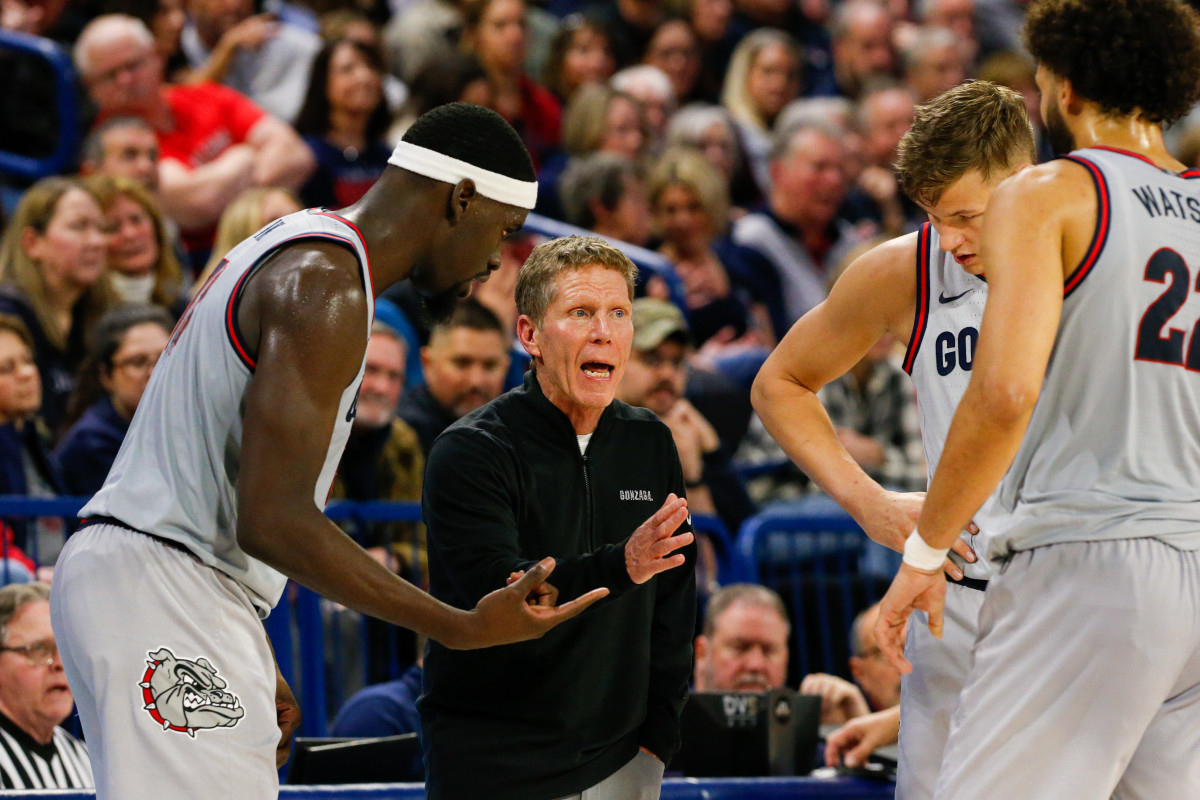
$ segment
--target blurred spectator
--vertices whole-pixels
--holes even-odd
[[[725,81],[721,101],[737,124],[752,172],[759,187],[765,195],[771,182],[768,163],[771,144],[771,131],[777,116],[787,104],[799,95],[801,88],[801,67],[803,60],[798,44],[789,34],[773,29],[761,29],[748,34],[735,49]]]
[[[640,246],[646,246],[651,233],[651,218],[646,186],[640,170],[634,163],[613,154],[601,152],[588,156],[572,159],[560,182],[561,199],[568,222],[603,236]]]
[[[351,432],[330,495],[332,499],[403,501],[420,501],[424,456],[416,431],[396,416],[406,377],[407,345],[399,334],[384,323],[375,321],[365,356],[366,362]],[[381,561],[420,586],[426,572],[427,560],[422,526],[417,523],[395,522],[369,524],[360,542]]]
[[[305,183],[314,166],[312,155],[289,125],[267,114],[239,93],[213,83],[163,87],[162,60],[155,50],[153,37],[141,21],[122,15],[104,15],[91,22],[80,36],[74,51],[76,65],[103,119],[113,116],[137,116],[147,121],[157,132],[162,160],[159,173],[163,208],[191,237],[188,250],[194,254],[206,251],[211,244],[212,229],[224,208],[247,187],[277,185],[295,188]]]
[[[1000,51],[1022,52],[1024,48],[1022,33],[1027,8],[1033,0],[977,0],[975,13],[976,29],[978,33],[981,50],[984,56]]]
[[[485,71],[476,58],[463,53],[451,52],[424,67],[417,73],[408,87],[409,93],[405,104],[388,133],[388,142],[397,143],[414,120],[436,106],[458,101],[491,107],[492,90]]]
[[[85,354],[84,335],[91,325],[115,300],[105,270],[107,247],[104,216],[96,196],[77,178],[51,177],[42,180],[25,192],[0,242],[0,312],[17,315],[29,330],[43,390],[42,417],[51,430],[56,430],[63,418],[67,400],[74,386],[75,373]]]
[[[853,622],[850,634],[852,653],[849,662],[851,673],[874,710],[881,710],[899,705],[901,687],[900,674],[882,653],[875,639],[874,629],[880,605],[876,603],[856,616]]]
[[[646,124],[647,146],[648,150],[653,153],[660,151],[665,137],[666,125],[676,106],[675,94],[670,80],[666,73],[653,65],[643,64],[625,68],[614,75],[610,82],[613,88],[626,93],[633,97],[641,103]]]
[[[156,50],[164,64],[164,70],[169,82],[174,83],[189,76],[190,68],[181,47],[181,36],[187,17],[184,0],[106,0],[103,12],[124,14],[137,18],[150,29],[154,37]]]
[[[747,273],[743,250],[728,239],[728,192],[719,173],[703,156],[693,150],[668,150],[650,174],[649,197],[655,223],[662,240],[659,251],[671,261],[684,286],[688,325],[696,346],[702,346],[719,334],[717,345],[735,344],[745,347],[758,346],[764,358],[767,350],[774,345],[775,337],[766,307],[754,297],[754,286],[742,282]]]
[[[85,744],[60,727],[72,713],[73,698],[67,682],[51,625],[49,605],[50,587],[43,582],[0,588],[0,731],[0,787],[8,789],[56,789],[89,788],[95,785]]]
[[[124,177],[138,181],[151,193],[157,192],[158,187],[159,151],[157,137],[149,124],[140,118],[116,116],[108,119],[91,130],[83,142],[81,156],[81,172],[85,175],[98,174]]]
[[[172,316],[160,307],[147,305],[127,305],[111,311],[99,320],[91,335],[88,355],[81,368],[78,383],[69,403],[65,424],[67,429],[54,455],[59,468],[65,493],[75,496],[91,496],[101,487],[115,459],[154,368],[169,339],[174,322]]]
[[[390,70],[411,87],[419,73],[440,62],[457,50],[463,28],[463,17],[458,3],[447,0],[413,0],[404,4],[391,18],[385,26],[383,36]]]
[[[267,187],[247,190],[236,197],[229,205],[221,216],[209,261],[194,283],[192,291],[193,295],[202,288],[216,267],[231,249],[272,221],[303,209],[302,205],[292,193],[282,188]]]
[[[406,392],[400,402],[398,413],[417,433],[426,456],[439,434],[454,421],[501,395],[509,361],[508,353],[511,335],[493,313],[472,298],[461,299],[449,319],[433,328],[428,343],[420,352],[426,385],[414,391]]]
[[[244,95],[264,110],[278,118],[290,122],[295,118],[305,93],[310,66],[321,45],[320,38],[312,32],[281,21],[274,14],[256,14],[254,0],[188,0],[189,18],[181,34],[182,49],[194,71],[194,80],[219,82]]]
[[[625,403],[650,409],[671,430],[679,456],[688,493],[688,509],[695,513],[719,515],[729,531],[736,531],[754,509],[713,426],[684,396],[687,386],[692,345],[686,322],[681,311],[670,302],[650,297],[640,297],[633,302],[634,336],[630,358],[616,396]],[[697,569],[707,573],[707,580],[698,579],[698,589],[715,588],[717,574],[710,544],[702,545]]]
[[[736,125],[723,106],[694,104],[682,108],[674,114],[668,125],[666,143],[668,148],[679,146],[690,148],[700,153],[720,174],[728,189],[731,202],[738,208],[730,213],[740,216],[744,209],[759,204],[760,195],[743,153]]]
[[[896,61],[892,37],[893,21],[885,7],[872,0],[847,0],[835,8],[830,23],[830,29],[836,86],[814,87],[813,94],[838,94],[857,100],[872,81],[890,78],[895,71]]]
[[[682,0],[683,11],[695,34],[700,53],[701,65],[699,81],[700,96],[707,102],[718,102],[725,75],[734,49],[740,37],[740,31],[735,30],[732,24],[733,0]]]
[[[911,44],[902,53],[902,73],[905,84],[913,91],[918,103],[925,103],[965,80],[967,63],[955,34],[944,28],[920,28],[916,33]]]
[[[351,39],[341,39],[324,45],[313,62],[310,84],[296,122],[296,128],[312,151],[317,165],[316,170],[300,191],[301,202],[308,207],[343,208],[359,200],[382,174],[392,150],[384,139],[391,120],[381,87],[384,70],[377,51]]]
[[[899,141],[911,126],[915,110],[915,95],[906,87],[894,86],[869,91],[859,105],[857,124],[863,143],[864,165],[847,197],[844,215],[853,222],[870,221],[889,238],[917,229],[926,219],[925,212],[900,191],[893,169]]]
[[[164,219],[156,201],[140,183],[130,178],[95,175],[86,179],[87,184],[97,197],[104,212],[108,239],[107,258],[108,276],[117,298],[124,303],[151,303],[167,311],[177,320],[187,303],[179,261],[172,249]]]
[[[699,692],[763,692],[786,685],[789,658],[788,639],[791,631],[786,608],[780,596],[768,587],[740,582],[723,587],[709,599],[701,634],[695,639],[695,690]],[[822,696],[821,724],[838,725],[869,712],[867,703],[858,687],[836,676],[814,673],[804,677],[799,688],[800,693]]]
[[[975,64],[979,54],[979,44],[976,37],[975,18],[975,0],[915,0],[915,18],[924,26],[948,29],[954,36],[963,58],[963,63],[968,66]]]
[[[885,334],[861,360],[844,375],[828,383],[818,393],[842,444],[863,470],[881,485],[901,491],[923,491],[928,484],[916,399],[911,383],[895,355],[895,338]]]
[[[780,287],[782,302],[771,307],[776,331],[787,331],[793,322],[824,299],[826,292],[826,270],[840,262],[843,253],[858,243],[858,235],[848,223],[837,216],[846,192],[844,153],[837,130],[826,126],[804,125],[785,132],[777,137],[770,164],[772,183],[765,210],[741,218],[734,223],[732,237],[734,242],[754,251],[762,257],[758,278],[766,285],[773,275]]]
[[[476,56],[486,72],[492,89],[491,106],[514,126],[523,138],[537,167],[560,145],[562,133],[562,107],[553,94],[526,74],[524,66],[528,31],[525,0],[464,0],[465,23],[462,44],[466,51]]]
[[[399,112],[407,100],[409,92],[407,86],[397,77],[387,70],[386,57],[380,29],[366,14],[354,8],[340,8],[323,14],[319,17],[319,33],[322,42],[326,44],[345,39],[356,42],[372,52],[381,72],[383,95],[391,115]],[[311,77],[308,85],[311,91]]]
[[[607,83],[617,69],[609,34],[600,23],[581,14],[573,14],[564,20],[557,36],[553,39],[543,73],[543,83],[564,103],[568,103],[580,87],[588,83]]]
[[[568,106],[565,114],[563,144],[567,153],[573,157],[598,152],[612,153],[634,162],[641,159],[647,148],[647,124],[642,104],[629,94],[604,85],[589,84],[580,88]]]
[[[32,341],[28,329],[20,319],[10,314],[0,313],[0,494],[51,497],[61,493],[62,486],[48,449],[48,435],[36,416],[41,404],[41,382],[33,358]],[[39,520],[36,524],[23,517],[4,520],[2,543],[0,547],[0,580],[7,582],[31,579],[37,567],[23,552],[43,543],[54,545],[45,553],[37,553],[48,563],[52,563],[62,545],[63,523],[57,518]]]
[[[646,64],[659,68],[670,80],[676,105],[704,99],[704,94],[700,91],[699,82],[702,63],[699,41],[690,23],[684,19],[676,18],[666,21],[657,28],[650,40],[644,58]]]
[[[586,12],[606,26],[612,37],[613,50],[618,68],[624,68],[640,61],[654,32],[665,17],[662,0],[595,0]]]
[[[1020,93],[1024,101],[1027,115],[1033,127],[1038,157],[1038,161],[1047,161],[1055,157],[1045,136],[1044,126],[1040,111],[1040,93],[1035,82],[1036,64],[1030,56],[1022,52],[1002,51],[992,55],[983,62],[977,78],[1004,86]],[[1172,130],[1185,127],[1186,117],[1178,126],[1172,126]]]

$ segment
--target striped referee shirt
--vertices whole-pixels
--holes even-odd
[[[0,713],[0,787],[21,790],[89,788],[94,786],[91,767],[85,744],[60,727],[56,727],[50,743],[42,745],[5,716]]]

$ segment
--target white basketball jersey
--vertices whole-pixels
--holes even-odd
[[[281,573],[242,552],[237,541],[237,484],[241,455],[243,406],[255,365],[254,356],[243,343],[236,316],[243,286],[256,267],[279,248],[298,242],[319,240],[339,244],[353,252],[360,266],[367,297],[367,314],[363,324],[369,335],[374,313],[374,298],[367,253],[360,233],[351,223],[322,209],[313,209],[289,215],[268,225],[233,249],[198,293],[176,327],[146,389],[115,462],[102,488],[80,512],[81,517],[108,516],[127,526],[183,545],[204,563],[221,570],[243,585],[263,617],[277,603],[287,580]],[[365,353],[357,377],[342,392],[333,433],[312,499],[323,509],[353,421],[358,388],[365,368]]]
[[[1066,282],[1061,319],[1042,389],[1021,447],[1000,487],[999,505],[1010,514],[1008,528],[990,536],[990,552],[999,555],[1052,543],[1154,537],[1180,549],[1200,549],[1200,288],[1200,169],[1174,174],[1133,153],[1101,147],[1080,150],[1067,157],[1089,170],[1096,190],[1098,212],[1095,233],[1085,257]]]
[[[978,336],[987,296],[987,282],[963,270],[953,257],[940,249],[938,234],[931,224],[925,223],[917,233],[917,303],[913,330],[905,357],[904,368],[910,374],[916,389],[921,432],[929,477],[935,473],[953,417],[970,379]],[[962,536],[981,558],[972,565],[952,556],[968,577],[987,581],[994,572],[973,541],[974,537],[964,532]],[[974,517],[981,529],[987,525],[982,512]]]

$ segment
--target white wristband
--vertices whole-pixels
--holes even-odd
[[[903,563],[923,571],[932,572],[941,570],[950,548],[934,548],[929,546],[915,527],[905,542],[903,557]]]

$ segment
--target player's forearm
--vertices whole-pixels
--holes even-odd
[[[311,513],[292,514],[269,521],[239,520],[238,543],[247,554],[267,564],[301,585],[348,608],[412,630],[444,643],[455,638],[465,612],[454,609],[403,580],[375,560],[313,506]]]
[[[957,410],[918,522],[918,529],[929,546],[940,548],[949,547],[998,485],[1016,454],[1037,398],[1011,397],[1003,389],[988,386],[977,374],[972,380]]]
[[[826,493],[858,520],[871,505],[882,501],[884,489],[866,473],[840,442],[828,414],[813,391],[783,378],[755,381],[752,399],[755,409],[768,431],[792,461]]]

